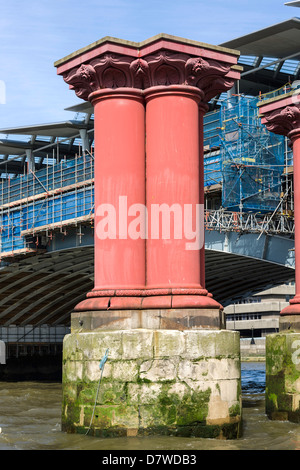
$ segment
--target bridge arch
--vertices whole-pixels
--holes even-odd
[[[14,261],[0,270],[0,326],[16,325],[69,324],[71,311],[77,303],[84,299],[87,291],[93,287],[94,265],[94,248],[88,236],[86,245],[78,246],[75,238],[68,243],[68,248],[61,249],[62,245],[50,246],[49,251]],[[274,235],[251,233],[241,233],[230,231],[206,230],[205,237],[206,279],[206,287],[223,306],[230,304],[235,298],[246,297],[269,286],[283,283],[294,279],[294,242],[291,238]]]

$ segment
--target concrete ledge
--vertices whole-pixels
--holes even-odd
[[[223,330],[216,331],[212,330],[160,330],[138,329],[121,331],[105,331],[74,333],[67,335],[64,342],[63,371],[63,404],[62,427],[64,431],[76,433],[87,433],[94,409],[94,418],[88,434],[98,436],[126,436],[156,434],[166,434],[182,436],[237,438],[241,432],[241,382],[239,333]],[[95,405],[95,400],[101,372],[98,364],[108,347],[109,355],[105,365],[100,385],[100,391]]]
[[[212,308],[171,308],[169,309],[143,309],[121,310],[109,309],[111,310],[94,311],[72,312],[71,319],[71,332],[79,331],[110,330],[127,330],[140,328],[147,329],[169,329],[174,330],[197,329],[225,329],[225,316],[223,310]]]
[[[299,332],[300,334],[300,314],[294,314],[290,315],[280,315],[279,320],[279,331],[282,332]]]

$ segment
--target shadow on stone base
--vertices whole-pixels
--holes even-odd
[[[106,429],[93,427],[88,435],[101,438],[135,437],[156,436],[185,437],[207,438],[214,439],[238,439],[241,435],[241,424],[240,419],[235,419],[233,418],[231,423],[227,423],[222,425],[208,425],[204,422],[188,426],[159,426],[148,428],[136,428],[130,429],[122,427],[119,428],[115,427],[108,428]],[[71,425],[70,428],[65,422],[62,427],[62,432],[81,434],[87,434],[87,428],[79,426],[75,427]]]

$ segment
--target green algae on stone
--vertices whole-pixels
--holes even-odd
[[[295,360],[296,347],[300,344],[300,337],[299,333],[289,332],[283,332],[275,334],[268,335],[266,345],[266,413],[272,419],[288,419],[292,421],[299,422],[300,416],[299,396],[300,388],[300,366],[299,361]]]
[[[64,358],[62,427],[65,431],[82,433],[87,430],[93,417],[90,435],[105,437],[127,435],[127,429],[132,429],[135,435],[164,434],[208,437],[237,436],[238,427],[236,423],[240,415],[240,362],[235,332],[185,331],[166,332],[162,330],[154,336],[153,332],[138,331],[79,333],[72,335],[67,339]],[[222,392],[227,397],[227,380],[231,381],[231,406],[227,419],[231,418],[235,421],[221,425],[207,424],[209,405],[212,394],[217,394],[223,402]],[[111,351],[104,372],[96,401],[100,376],[99,361],[104,348],[110,344],[116,346],[116,350]],[[148,343],[144,352],[141,345],[144,340]],[[230,340],[225,349],[226,338]]]

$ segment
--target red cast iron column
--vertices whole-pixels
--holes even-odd
[[[130,221],[128,213],[134,204],[145,205],[145,115],[144,100],[140,90],[125,88],[120,88],[116,90],[104,90],[93,92],[89,98],[94,107],[95,149],[95,168],[94,172],[95,184],[94,194],[95,202],[95,283],[94,291],[109,289],[145,289],[145,238],[133,239],[128,235],[128,225]],[[112,223],[110,228],[117,231],[106,238],[105,232],[109,230],[109,226],[105,227],[105,221]],[[105,207],[102,203],[111,205],[107,210],[115,210],[105,218]],[[107,218],[111,215],[116,216],[115,220]]]
[[[295,297],[289,301],[290,305],[282,310],[280,314],[280,329],[284,330],[292,327],[300,330],[300,187],[298,183],[300,176],[300,94],[294,92],[287,95],[283,95],[274,100],[270,100],[259,104],[262,122],[270,132],[286,136],[290,139],[293,151],[294,204],[295,242]]]
[[[196,205],[200,203],[199,172],[199,143],[198,120],[198,105],[201,98],[200,91],[196,88],[173,85],[169,87],[152,87],[146,91],[146,127],[147,139],[146,150],[147,158],[146,162],[147,182],[147,210],[151,215],[149,222],[149,237],[147,241],[147,288],[200,288],[200,259],[197,255],[199,248],[189,250],[187,246],[192,242],[185,237],[184,216],[185,205],[191,205],[190,222],[191,228],[195,228]],[[158,220],[154,218],[155,210],[161,205],[160,227],[156,227]],[[168,233],[163,233],[164,223],[168,224]],[[203,222],[201,218],[201,230],[203,233]]]
[[[147,289],[157,289],[158,296],[147,301],[146,306],[173,308],[194,308],[221,309],[220,304],[214,300],[205,288],[204,207],[204,190],[203,125],[203,117],[208,108],[208,101],[218,93],[232,87],[234,82],[226,76],[230,69],[230,64],[179,54],[162,52],[148,57],[144,66],[145,74],[148,70],[150,86],[145,90],[146,106],[146,196],[148,213],[152,215],[156,207],[161,207],[161,223],[169,217],[172,222],[168,236],[164,238],[163,226],[160,227],[160,237],[152,237],[158,220],[150,218],[149,227],[149,236],[147,240],[146,261],[147,272],[146,277]],[[159,296],[159,288],[166,293],[166,297]]]

